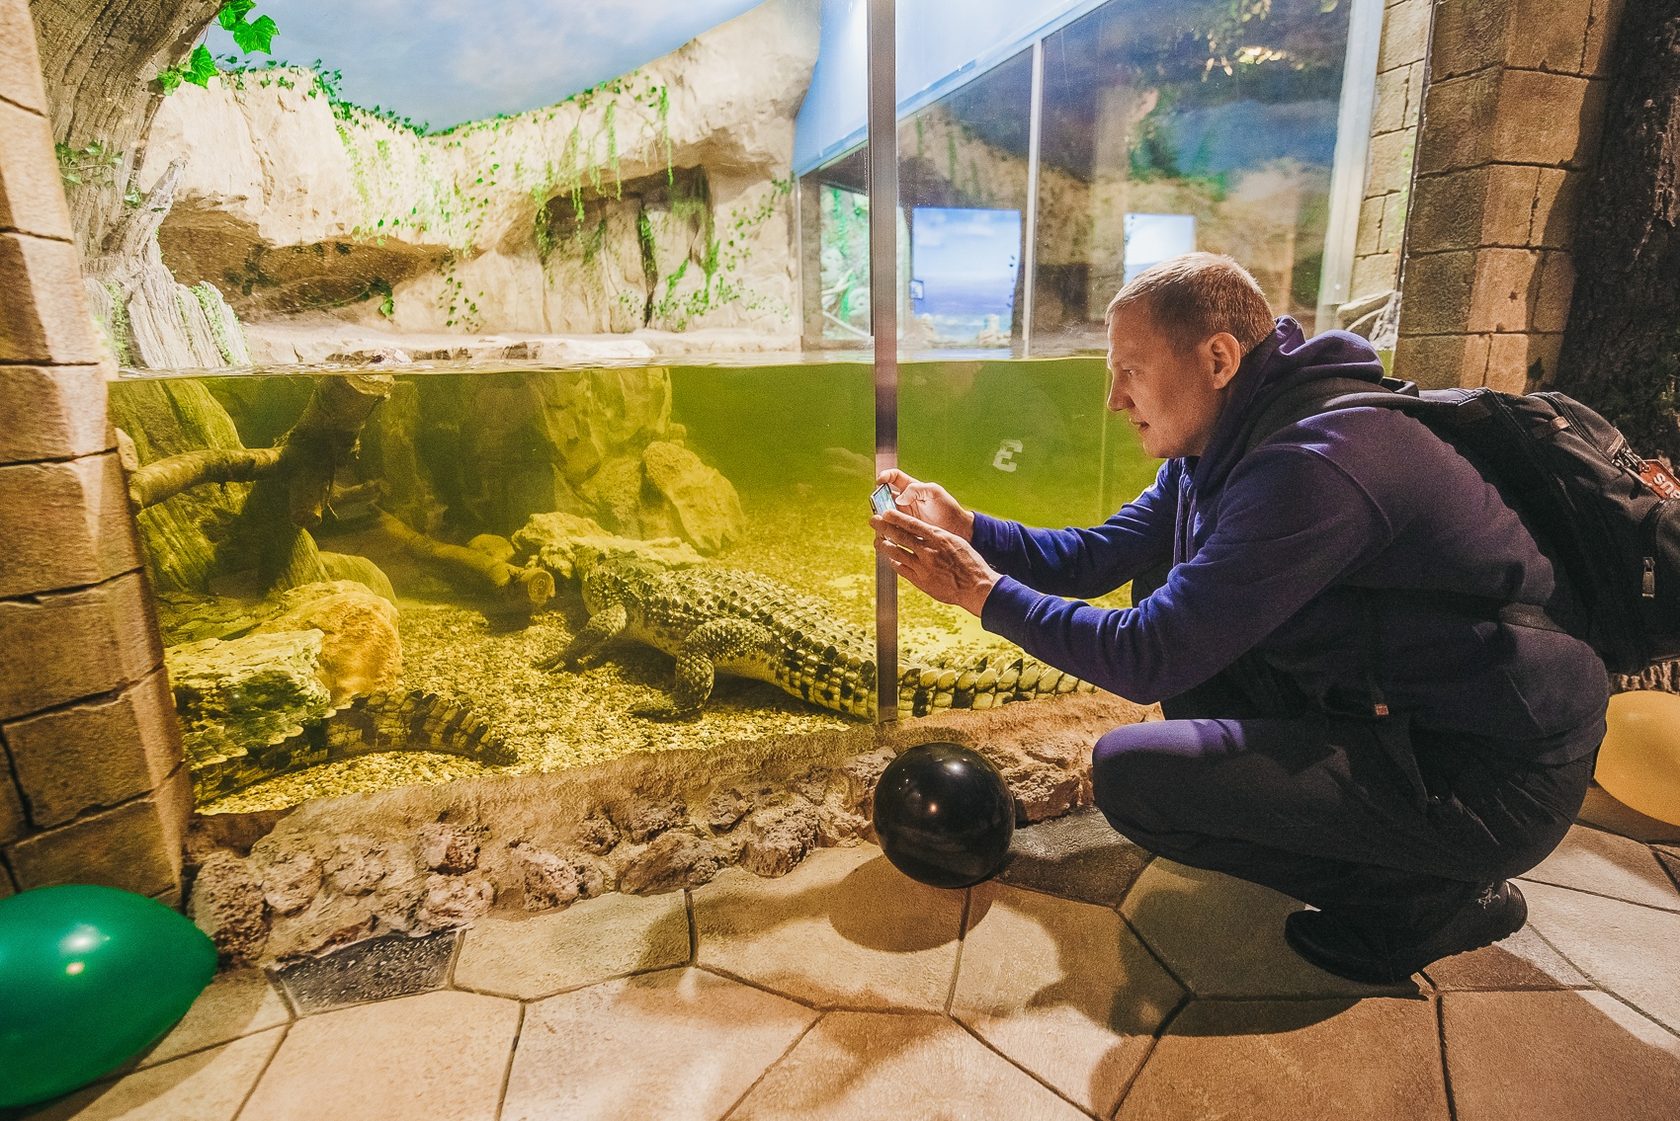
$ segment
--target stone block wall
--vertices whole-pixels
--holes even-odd
[[[106,371],[83,295],[80,268],[54,152],[33,26],[26,0],[0,0],[0,419],[0,896],[57,883],[101,883],[179,904],[184,836],[192,798],[150,594],[141,566],[122,468],[106,418]]]
[[[1549,376],[1561,348],[1574,280],[1570,243],[1577,200],[1598,144],[1607,84],[1604,68],[1624,0],[1436,0],[1407,241],[1396,371],[1424,385],[1480,386],[1521,393]]]
[[[1350,291],[1351,301],[1379,294],[1398,287],[1403,233],[1407,215],[1424,84],[1432,0],[1387,0],[1384,13],[1369,149]]]

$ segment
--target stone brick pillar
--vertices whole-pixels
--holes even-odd
[[[1578,194],[1597,146],[1606,86],[1603,67],[1624,0],[1437,0],[1404,265],[1397,373],[1429,386],[1485,386],[1521,393],[1551,374],[1560,350],[1574,279],[1569,247]]]
[[[79,262],[54,154],[34,30],[26,0],[0,0],[0,749],[0,897],[28,888],[70,882],[114,885],[179,905],[184,834],[192,798],[152,603],[141,567],[124,475],[106,418],[106,369],[83,298]]]
[[[1399,285],[1401,243],[1409,201],[1423,90],[1432,0],[1388,0],[1384,11],[1369,151],[1349,296],[1352,301],[1390,291]]]

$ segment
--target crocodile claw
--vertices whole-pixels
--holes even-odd
[[[549,671],[561,668],[569,668],[564,649],[562,651],[534,659],[530,663],[532,667],[540,670]]]

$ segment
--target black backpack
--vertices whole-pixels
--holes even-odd
[[[1620,431],[1592,409],[1561,393],[1506,394],[1485,388],[1421,390],[1413,383],[1385,377],[1379,387],[1349,378],[1308,382],[1279,396],[1255,418],[1246,445],[1249,449],[1288,424],[1335,409],[1372,406],[1398,409],[1419,420],[1467,457],[1510,503],[1573,588],[1581,610],[1574,618],[1554,618],[1534,604],[1492,604],[1490,613],[1507,623],[1566,631],[1592,644],[1611,672],[1636,675],[1655,663],[1680,658],[1680,485],[1663,467],[1636,454]]]

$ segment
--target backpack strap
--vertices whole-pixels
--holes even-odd
[[[1418,387],[1414,382],[1385,377],[1379,383],[1349,378],[1316,379],[1285,390],[1267,403],[1248,425],[1244,446],[1245,454],[1275,433],[1302,420],[1331,411],[1358,406],[1404,407],[1400,398],[1418,399]]]
[[[1378,407],[1418,413],[1429,411],[1415,383],[1385,376],[1377,385],[1361,379],[1335,378],[1312,380],[1278,394],[1263,407],[1247,427],[1244,443],[1245,455],[1278,431],[1308,418],[1344,408]],[[1454,592],[1429,590],[1383,589],[1381,594],[1498,623],[1569,634],[1573,633],[1538,605]],[[1382,641],[1377,589],[1361,589],[1362,606],[1365,617],[1365,696],[1354,702],[1357,707],[1386,725],[1390,710],[1378,679]],[[1452,407],[1485,409],[1472,392],[1455,401]],[[1384,745],[1393,755],[1396,745],[1391,746],[1385,734]]]

